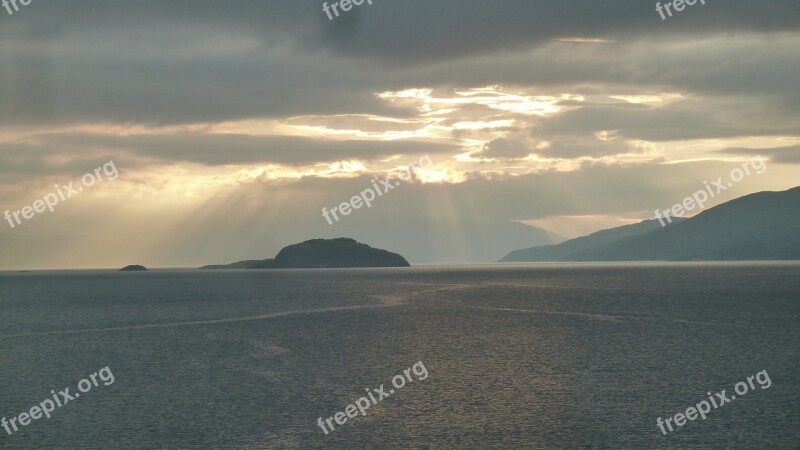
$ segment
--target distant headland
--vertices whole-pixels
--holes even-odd
[[[800,222],[800,186],[785,191],[753,193],[724,203],[704,211],[691,218],[673,220],[666,226],[662,226],[658,220],[653,219],[634,224],[597,232],[590,235],[569,240],[556,245],[538,246],[514,251],[505,256],[500,262],[574,262],[597,261],[742,261],[765,260],[800,260],[800,234],[797,227]]]
[[[200,267],[200,269],[218,270],[223,269],[276,269],[299,268],[349,268],[372,267],[410,267],[408,261],[399,254],[380,249],[373,248],[350,238],[337,238],[333,239],[314,239],[284,247],[273,259],[257,260],[246,260],[224,265],[211,265]]]
[[[145,267],[141,265],[129,265],[127,266],[122,268],[117,271],[126,271],[124,272],[131,271],[147,271],[149,270]]]

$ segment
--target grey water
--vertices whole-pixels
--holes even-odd
[[[114,384],[101,383],[50,413],[10,434],[0,427],[0,449],[148,449],[152,448],[297,449],[334,448],[350,449],[725,448],[800,448],[800,264],[662,264],[594,264],[450,266],[391,269],[224,271],[160,270],[142,273],[99,271],[0,273],[0,417],[15,418],[66,387],[76,394],[78,382],[105,367],[113,374]],[[664,436],[655,419],[672,417],[725,388],[730,397],[736,384],[765,369],[771,381],[769,389],[755,388],[720,407]],[[392,378],[422,361],[429,377],[411,382],[367,410],[326,435],[316,421],[333,416],[380,384],[391,388]]]

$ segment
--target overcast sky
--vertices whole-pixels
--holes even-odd
[[[655,209],[665,209],[758,154],[766,160],[767,172],[747,176],[713,199],[708,207],[753,192],[800,186],[800,3],[796,0],[705,0],[663,21],[650,0],[372,0],[330,21],[317,0],[207,1],[34,0],[11,15],[0,8],[0,213],[17,211],[95,169],[112,160],[120,177],[103,181],[20,223],[0,222],[0,269],[115,267],[135,263],[156,267],[183,267],[273,256],[283,246],[310,238],[347,236],[406,255],[412,262],[479,262],[500,258],[510,250],[652,218]],[[320,210],[334,207],[426,154],[434,164],[374,202],[329,226]]]

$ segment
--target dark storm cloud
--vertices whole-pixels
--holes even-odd
[[[709,1],[707,5],[690,8],[663,23],[655,9],[655,2],[636,0],[616,0],[610,3],[591,0],[449,0],[374,0],[373,6],[363,5],[330,22],[322,12],[322,0],[267,1],[172,0],[168,2],[152,0],[135,1],[81,0],[66,2],[38,0],[24,14],[37,17],[33,22],[51,25],[38,28],[38,34],[53,33],[52,29],[80,27],[102,31],[125,29],[133,23],[140,25],[159,23],[185,28],[195,25],[207,25],[263,35],[267,44],[282,40],[292,40],[307,48],[327,50],[338,54],[391,61],[431,61],[501,51],[518,50],[559,37],[579,37],[629,39],[644,35],[669,36],[701,35],[710,33],[769,32],[799,29],[800,5],[796,0],[773,0],[762,2],[743,0]]]
[[[0,17],[0,124],[11,125],[109,121],[147,123],[178,123],[311,114],[364,113],[409,116],[412,111],[395,108],[374,97],[373,93],[415,86],[473,86],[489,84],[553,85],[597,83],[670,88],[726,94],[768,94],[786,110],[800,110],[800,99],[792,82],[797,71],[797,45],[738,42],[727,46],[715,41],[703,44],[703,36],[722,36],[795,30],[800,26],[800,3],[794,0],[709,2],[662,23],[650,2],[629,0],[602,2],[584,0],[402,1],[376,0],[372,6],[361,6],[332,21],[326,19],[319,0],[275,1],[139,1],[77,0],[66,2],[37,0],[16,15]],[[614,44],[552,44],[554,38],[571,36],[614,39]],[[679,41],[695,42],[694,46],[664,47]],[[538,48],[530,60],[519,53]]]
[[[655,2],[636,0],[616,0],[610,3],[591,0],[519,0],[473,1],[455,0],[445,1],[407,0],[378,2],[370,8],[362,9],[369,20],[362,21],[349,39],[339,42],[324,42],[319,45],[340,54],[414,63],[423,60],[432,61],[506,51],[520,50],[560,37],[583,37],[627,40],[647,35],[668,39],[672,36],[702,35],[711,33],[764,32],[799,29],[800,3],[792,0],[757,2],[750,0],[726,0],[692,8],[663,24],[655,10]]]
[[[261,57],[245,54],[234,45],[229,54],[208,54],[197,58],[162,60],[157,49],[152,52],[142,49],[142,57],[131,55],[123,59],[111,54],[106,59],[100,55],[20,55],[15,51],[6,56],[0,44],[0,58],[16,64],[0,67],[0,119],[3,125],[31,125],[52,123],[99,122],[178,123],[277,117],[307,114],[331,114],[355,112],[401,116],[409,114],[376,98],[372,90],[359,83],[364,77],[341,63],[319,59],[305,59],[286,54]],[[199,48],[190,47],[183,49],[188,54],[202,49],[202,39]],[[101,47],[100,52],[114,50]]]

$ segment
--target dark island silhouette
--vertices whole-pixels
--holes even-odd
[[[598,232],[591,235],[570,240],[557,245],[541,246],[514,251],[503,258],[500,262],[569,262],[592,261],[694,261],[755,260],[800,260],[800,186],[786,191],[776,192],[760,192],[741,197],[709,209],[691,218],[673,221],[663,228],[657,220],[647,220],[640,223]]]
[[[147,271],[149,270],[145,267],[141,265],[129,265],[127,266],[122,268],[117,271],[120,271],[124,272],[135,271]]]
[[[199,268],[208,270],[237,269],[281,269],[304,268],[348,268],[371,267],[410,267],[408,261],[401,255],[384,250],[374,248],[350,238],[336,238],[334,239],[314,239],[284,247],[273,259],[257,260],[246,260],[224,265],[210,265]]]

